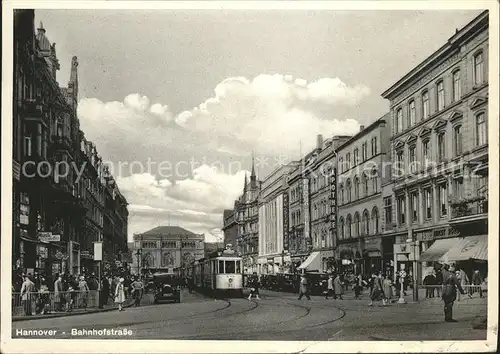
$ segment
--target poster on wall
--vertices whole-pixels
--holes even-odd
[[[288,193],[284,193],[283,196],[283,250],[287,251],[288,249],[289,251],[289,230],[288,232],[289,224],[289,198]]]

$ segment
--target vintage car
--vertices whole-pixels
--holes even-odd
[[[172,301],[180,304],[181,299],[180,292],[180,283],[175,274],[171,273],[156,273],[153,275],[154,293],[154,303],[157,304],[161,301]]]

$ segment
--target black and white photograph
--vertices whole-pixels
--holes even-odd
[[[2,352],[325,352],[496,351],[498,320],[498,8],[498,1],[427,1],[405,2],[384,1],[268,2],[70,1],[48,2],[6,1],[3,13],[2,116]]]

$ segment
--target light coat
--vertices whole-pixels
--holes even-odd
[[[333,282],[335,294],[339,295],[343,294],[344,290],[342,282],[339,275],[334,280]]]
[[[62,280],[58,279],[57,279],[54,284],[54,301],[57,302],[62,302],[63,294],[63,285]]]
[[[115,290],[115,303],[121,303],[125,302],[125,296],[124,287],[123,283],[118,283]]]
[[[329,278],[328,281],[328,290],[334,290],[333,282],[333,278]]]
[[[32,300],[33,294],[34,294],[38,291],[37,290],[35,285],[31,280],[27,279],[23,282],[21,289],[22,300]]]
[[[306,278],[302,278],[300,282],[300,290],[302,293],[306,293],[308,290],[308,283]]]

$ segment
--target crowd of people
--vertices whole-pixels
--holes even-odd
[[[136,306],[138,306],[144,292],[144,285],[139,277],[135,278],[124,273],[104,273],[99,282],[99,278],[95,273],[81,274],[73,274],[63,273],[51,275],[35,272],[34,274],[26,273],[14,273],[12,284],[13,308],[21,305],[26,316],[33,315],[33,306],[35,314],[47,314],[51,312],[70,312],[76,308],[87,310],[90,301],[92,306],[102,308],[111,302],[117,304],[119,310],[123,310],[123,305],[127,298],[134,297]]]

